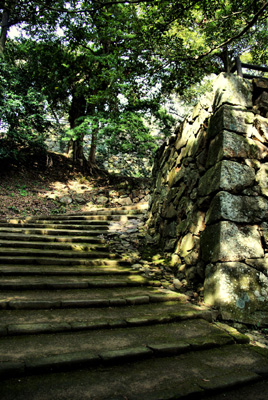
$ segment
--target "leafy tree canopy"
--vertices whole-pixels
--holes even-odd
[[[42,136],[47,127],[44,115],[49,113],[55,121],[66,115],[70,125],[66,136],[70,141],[70,152],[75,162],[94,168],[96,147],[100,138],[106,137],[107,146],[120,148],[124,151],[132,151],[139,146],[140,153],[155,146],[143,121],[146,116],[153,115],[162,127],[169,128],[171,119],[163,109],[162,104],[171,93],[177,92],[182,95],[186,89],[198,82],[207,74],[230,70],[231,63],[237,55],[248,54],[254,62],[266,63],[267,59],[267,22],[268,2],[261,0],[175,0],[128,0],[103,0],[55,1],[8,0],[0,2],[0,15],[2,22],[0,41],[1,67],[4,72],[0,84],[2,88],[2,121],[8,125],[9,137],[16,130],[11,115],[18,125],[24,123],[26,136],[34,133]],[[24,38],[8,41],[8,31],[10,27],[19,23],[24,32]],[[88,133],[92,135],[90,155],[86,160],[83,151],[83,138]],[[10,98],[21,105],[15,112]],[[22,130],[17,129],[17,136],[23,135]]]

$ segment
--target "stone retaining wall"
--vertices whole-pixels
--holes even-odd
[[[268,220],[268,120],[266,116],[267,108],[261,98],[267,98],[268,85],[260,81],[252,82],[233,75],[222,74],[216,79],[214,92],[211,99],[205,100],[196,107],[191,115],[177,130],[176,134],[158,150],[153,171],[154,182],[147,224],[148,233],[159,248],[170,256],[170,262],[176,272],[176,277],[182,288],[194,287],[197,291],[204,287],[204,301],[208,304],[219,307],[223,318],[256,324],[268,325]]]

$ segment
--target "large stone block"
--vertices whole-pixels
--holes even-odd
[[[171,148],[170,148],[166,145],[163,150],[162,154],[160,156],[160,152],[158,157],[159,163],[159,169],[161,169],[165,163],[167,163],[168,160],[171,153]]]
[[[204,287],[204,301],[209,305],[218,307],[221,311],[223,318],[235,320],[247,323],[259,323],[261,318],[267,319],[268,315],[268,305],[267,301],[268,293],[268,278],[261,272],[255,270],[243,263],[237,262],[232,262],[228,263],[207,264]]]
[[[195,210],[188,219],[189,221],[189,230],[190,232],[196,234],[194,235],[199,235],[205,228],[205,214],[204,212]]]
[[[204,196],[208,195],[213,192],[222,190],[227,191],[236,192],[236,193],[246,188],[251,185],[254,181],[255,177],[255,173],[254,169],[246,165],[242,165],[239,163],[227,160],[223,160],[208,170],[203,177],[200,178],[198,190],[199,195]]]
[[[232,222],[222,221],[213,225],[207,226],[205,230],[201,234],[201,252],[202,258],[205,262],[232,261],[240,261],[249,258],[259,258],[264,257],[264,251],[262,246],[261,239],[257,226],[239,226]]]
[[[174,219],[177,215],[177,211],[174,207],[172,203],[169,204],[169,205],[165,207],[162,211],[162,215],[160,215],[164,218],[169,219]]]
[[[238,158],[241,159],[254,159],[261,160],[268,156],[268,148],[260,142],[247,138],[233,132],[224,131],[219,134],[216,137],[210,144],[207,163],[207,167],[211,166],[222,160],[223,158],[228,159]]]
[[[258,132],[265,140],[266,143],[268,140],[268,119],[261,116],[257,115],[254,121],[254,125],[256,128]]]
[[[195,246],[196,240],[197,240],[195,236],[191,233],[188,233],[188,234],[184,236],[181,242],[179,250],[179,255],[182,257],[186,257],[189,253]]]
[[[259,170],[256,175],[256,180],[263,195],[268,197],[268,163],[263,163],[265,164],[262,164]]]
[[[215,110],[225,103],[234,105],[238,105],[243,107],[250,108],[253,106],[252,99],[253,90],[253,86],[251,82],[233,74],[221,73],[216,79],[214,85],[214,96],[213,109]]]
[[[267,253],[266,256],[264,258],[252,259],[246,259],[245,262],[248,265],[259,271],[263,272],[267,277],[268,273],[268,262]]]
[[[257,129],[253,125],[254,119],[255,117],[253,113],[246,110],[241,110],[241,108],[236,108],[232,106],[228,105],[223,105],[213,116],[210,120],[209,124],[208,133],[208,137],[211,139],[224,130],[232,131],[246,136],[250,137],[254,135],[254,133],[258,134]]]
[[[186,120],[185,120],[182,125],[178,133],[176,143],[175,141],[175,146],[176,150],[179,150],[187,144],[189,138],[192,134],[192,124],[191,124]]]
[[[183,179],[186,173],[187,173],[186,168],[182,165],[183,166],[178,166],[172,169],[169,174],[168,177],[168,183],[169,187],[178,186]]]
[[[176,232],[177,224],[174,220],[173,222],[165,224],[163,230],[163,235],[164,237],[168,237],[175,238],[176,236]]]
[[[268,248],[268,224],[267,222],[263,222],[260,227],[261,233],[262,231],[262,235],[265,245],[265,247]]]
[[[227,220],[235,222],[254,224],[261,221],[268,216],[268,201],[260,196],[253,197],[249,196],[239,196],[231,194],[227,192],[218,192],[212,201],[209,209],[206,215],[206,224],[211,224],[221,220]]]

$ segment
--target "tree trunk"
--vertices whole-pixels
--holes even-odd
[[[70,128],[73,129],[79,125],[79,118],[86,116],[86,101],[84,96],[82,95],[77,96],[74,92],[73,94],[71,106],[69,113],[69,118]],[[71,139],[68,145],[68,155],[72,160],[74,164],[80,167],[84,167],[85,159],[83,152],[83,146],[84,134],[80,133],[76,139]]]
[[[95,174],[98,170],[98,167],[96,161],[96,155],[97,139],[99,128],[98,126],[97,128],[93,129],[92,134],[90,151],[89,156],[87,161],[87,165],[88,169],[91,174]]]
[[[224,72],[230,73],[231,71],[231,61],[230,56],[227,45],[225,48],[224,46],[221,56],[221,58],[224,64]]]
[[[1,24],[0,44],[0,56],[3,55],[7,38],[7,34],[9,27],[9,12],[8,10],[4,10],[3,12]]]
[[[97,128],[93,130],[92,135],[91,146],[89,155],[88,160],[89,163],[95,164],[96,162],[96,147],[98,128]]]
[[[79,138],[75,139],[76,140],[71,139],[68,145],[68,157],[73,160],[74,165],[76,165],[80,167],[83,167],[85,159],[83,152],[83,137],[80,136]]]

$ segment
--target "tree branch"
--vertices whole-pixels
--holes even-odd
[[[250,22],[237,34],[218,45],[212,48],[209,51],[193,58],[196,60],[198,60],[203,58],[210,54],[214,51],[222,47],[224,47],[243,36],[244,34],[248,32],[257,21],[262,14],[268,6],[268,2],[266,2],[261,8],[254,16]]]
[[[148,2],[152,3],[156,0],[123,0],[107,1],[102,3],[98,2],[98,5],[97,2],[93,0],[92,3],[93,4],[98,6],[95,10],[91,10],[94,11],[99,10],[104,7],[108,6],[108,7],[113,5],[120,4],[126,4],[124,3],[132,4],[136,4]],[[38,4],[42,6],[46,9],[57,12],[71,14],[76,14],[88,12],[89,10],[85,8],[86,9],[82,9],[74,10],[76,9],[58,8],[52,7],[46,4],[45,2],[39,1]]]

